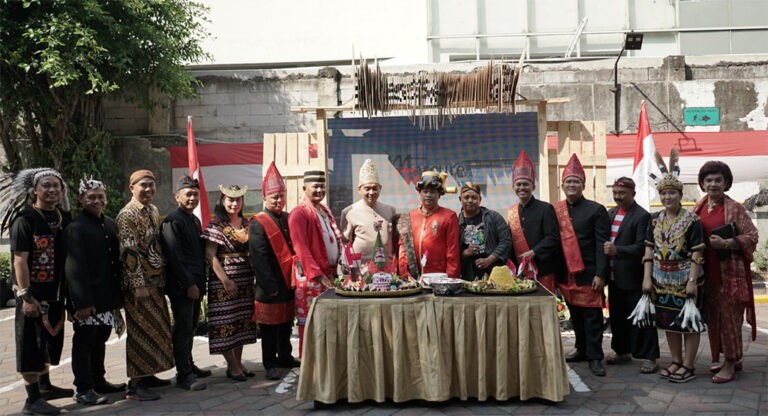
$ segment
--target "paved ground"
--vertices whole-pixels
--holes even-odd
[[[659,414],[684,415],[751,415],[768,414],[768,304],[758,304],[758,324],[760,328],[757,341],[748,342],[748,329],[742,331],[745,342],[744,372],[739,373],[737,382],[721,385],[711,384],[707,370],[709,363],[709,349],[707,337],[703,335],[697,363],[699,378],[685,384],[670,383],[653,375],[641,375],[637,373],[638,363],[620,366],[608,366],[608,376],[603,378],[593,377],[584,363],[570,365],[571,392],[561,404],[540,401],[472,402],[453,401],[439,404],[414,402],[402,404],[386,403],[339,404],[331,409],[314,412],[321,415],[397,415],[444,414],[448,415],[539,414],[596,415],[600,414],[643,415]],[[244,353],[248,366],[258,371],[256,378],[237,384],[224,377],[224,359],[220,356],[209,356],[205,339],[196,339],[193,353],[199,366],[213,370],[213,376],[206,379],[210,388],[200,392],[188,392],[172,387],[157,389],[164,397],[156,402],[139,403],[122,400],[120,393],[111,395],[112,404],[95,407],[84,407],[76,404],[70,399],[59,399],[51,403],[65,408],[65,414],[220,415],[248,414],[261,415],[297,415],[313,412],[312,402],[297,401],[295,397],[296,371],[284,373],[283,380],[275,382],[265,380],[260,358],[260,345],[246,346]],[[15,357],[13,339],[13,308],[0,308],[0,414],[20,414],[25,396],[23,385],[15,371]],[[125,381],[124,354],[125,340],[112,337],[107,350],[107,378],[114,382]],[[51,371],[52,379],[56,385],[71,386],[72,378],[69,358],[71,329],[68,325],[63,363]],[[562,337],[567,352],[573,347],[573,337],[565,332]],[[664,342],[661,363],[668,362],[669,353]],[[610,337],[606,336],[604,347],[609,352]],[[173,370],[159,375],[168,378],[173,377]]]

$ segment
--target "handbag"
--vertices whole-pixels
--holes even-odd
[[[738,232],[735,223],[732,222],[716,228],[711,231],[711,235],[716,235],[724,239],[728,239],[735,238],[738,234]],[[719,258],[721,261],[726,260],[730,257],[731,253],[730,250],[720,249],[716,250]]]

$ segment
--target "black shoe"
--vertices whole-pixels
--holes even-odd
[[[279,380],[280,378],[277,368],[272,367],[274,368],[268,368],[266,371],[266,378],[269,380]]]
[[[160,399],[161,396],[155,392],[141,385],[132,388],[129,386],[126,391],[125,400],[145,401],[151,401]]]
[[[587,358],[585,354],[579,350],[575,349],[565,355],[565,361],[568,362],[580,362],[587,361]]]
[[[160,387],[167,386],[171,384],[171,379],[161,379],[153,375],[150,376],[146,376],[141,379],[141,384],[145,387],[149,388],[156,387]]]
[[[43,398],[39,398],[32,403],[25,402],[22,413],[26,415],[60,415],[60,409],[50,404]]]
[[[590,360],[589,363],[589,367],[592,373],[596,376],[602,377],[606,376],[606,372],[601,360]]]
[[[198,379],[199,378],[204,378],[206,377],[211,376],[212,372],[211,370],[205,370],[200,368],[195,365],[192,366],[192,371]]]
[[[242,371],[245,376],[249,378],[255,377],[255,372],[248,370],[244,368]]]
[[[247,380],[247,376],[246,375],[242,373],[241,374],[233,375],[228,369],[226,372],[226,377],[236,381],[245,381]]]
[[[196,391],[205,390],[207,387],[207,383],[194,379],[186,382],[177,382],[176,386],[182,389],[189,391]]]
[[[126,387],[125,383],[114,384],[109,382],[105,380],[101,380],[96,382],[93,389],[96,393],[102,394],[106,394],[120,392],[124,391]]]
[[[104,396],[100,396],[92,389],[86,392],[82,393],[76,393],[73,398],[78,404],[89,405],[99,405],[108,403],[108,398]]]
[[[290,359],[283,361],[280,362],[280,367],[283,368],[299,368],[301,365],[301,361],[298,360],[293,357],[290,357]]]
[[[71,397],[74,395],[74,390],[70,389],[62,388],[51,384],[47,385],[39,384],[39,388],[42,398],[49,400]]]

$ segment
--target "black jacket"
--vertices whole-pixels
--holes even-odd
[[[627,212],[620,225],[614,244],[616,248],[616,254],[613,259],[613,279],[609,280],[609,284],[614,284],[618,288],[624,290],[640,290],[642,286],[643,274],[642,258],[645,250],[645,238],[649,221],[651,217],[647,211],[635,202]],[[618,212],[618,206],[609,210],[609,216],[612,223]]]
[[[65,272],[71,305],[71,309],[75,310],[92,306],[96,308],[96,314],[120,308],[122,304],[122,294],[120,288],[120,274],[121,266],[119,258],[119,244],[116,231],[115,221],[111,218],[104,215],[98,218],[84,210],[69,226],[66,231],[67,241],[67,254],[65,266]]]
[[[178,208],[167,215],[161,225],[161,243],[167,263],[167,273],[165,290],[168,295],[186,295],[187,289],[196,284],[202,293],[206,285],[204,241],[201,237],[202,233],[200,221],[195,215],[187,213],[180,208]]]
[[[540,276],[545,276],[555,272],[562,259],[559,224],[553,206],[546,202],[538,200],[532,197],[526,205],[518,204],[518,213],[521,220],[524,235],[529,248],[535,252],[534,262],[537,267]],[[514,258],[515,263],[519,266],[519,258]]]
[[[604,253],[604,243],[610,239],[610,220],[604,206],[598,203],[582,197],[573,204],[567,204],[571,221],[577,238],[580,249],[585,271],[575,276],[576,285],[582,286],[591,284],[595,276],[601,276],[607,283],[608,271],[608,258]],[[567,281],[568,274],[564,262],[558,274],[558,281],[563,282]]]
[[[287,302],[294,299],[294,291],[286,283],[276,256],[268,239],[264,228],[258,220],[254,219],[249,226],[249,242],[250,260],[255,273],[255,300],[264,303],[278,303]],[[293,255],[294,254],[288,229],[288,215],[285,211],[278,217],[270,211],[266,209],[264,210],[280,229]]]
[[[491,268],[496,266],[505,265],[512,250],[512,241],[509,227],[503,216],[494,211],[481,206],[480,213],[485,234],[485,244],[487,252],[479,255],[461,259],[461,272],[464,279],[473,280],[469,278],[480,278],[483,276],[475,276],[479,271],[474,270],[474,262],[477,258],[487,256],[492,254],[499,259]],[[462,211],[458,215],[460,231],[459,235],[460,241],[460,254],[469,246],[464,240],[464,233],[466,226],[466,220]],[[491,270],[486,270],[482,271],[490,274]]]

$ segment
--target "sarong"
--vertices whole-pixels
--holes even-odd
[[[173,368],[174,364],[170,325],[170,318],[165,298],[159,287],[146,287],[150,295],[147,300],[139,301],[135,300],[132,292],[127,292],[125,298],[126,323],[127,327],[126,355],[127,365],[126,371],[129,378],[148,376]]]
[[[16,298],[15,329],[17,367],[18,373],[37,373],[43,371],[49,364],[58,365],[62,354],[64,335],[64,308],[62,302],[49,302],[49,313],[41,317],[31,318],[25,317],[22,310],[23,300]]]
[[[295,311],[295,302],[293,301],[276,303],[264,303],[256,301],[254,303],[253,320],[257,323],[271,325],[279,325],[293,320]]]

